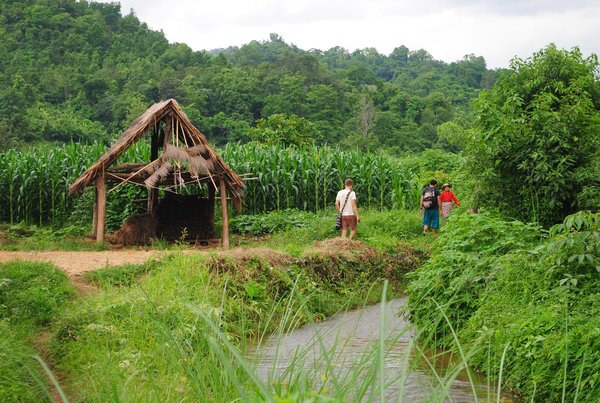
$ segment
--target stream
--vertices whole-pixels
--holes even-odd
[[[381,303],[360,309],[340,313],[315,324],[302,327],[285,334],[274,334],[259,347],[250,353],[257,363],[257,372],[264,382],[288,384],[299,379],[301,384],[315,385],[315,388],[324,387],[321,393],[333,396],[331,382],[323,385],[329,373],[352,400],[368,400],[370,393],[377,393],[376,402],[381,400],[376,387],[368,386],[380,383],[376,370],[381,367],[379,363],[381,316]],[[385,401],[419,402],[440,401],[459,402],[496,401],[496,386],[488,386],[484,377],[471,372],[472,382],[465,370],[460,370],[460,357],[421,350],[414,340],[414,331],[409,322],[398,315],[398,311],[406,305],[405,297],[386,302],[383,323],[385,339],[384,347]],[[501,392],[500,402],[516,402],[517,398]]]

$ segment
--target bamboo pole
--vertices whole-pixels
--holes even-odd
[[[105,234],[106,208],[106,190],[104,178],[104,172],[102,171],[96,176],[96,192],[98,201],[97,202],[97,224],[96,241],[99,243],[103,243]]]
[[[228,216],[227,199],[225,183],[221,175],[220,182],[220,195],[222,214],[222,245],[224,249],[229,249],[229,231]]]

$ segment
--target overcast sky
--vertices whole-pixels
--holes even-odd
[[[126,15],[131,8],[142,22],[146,22],[151,29],[162,30],[169,41],[186,43],[195,50],[240,46],[253,40],[267,41],[270,33],[277,33],[287,42],[306,50],[314,48],[324,50],[338,45],[352,51],[358,48],[375,47],[380,53],[389,54],[395,47],[406,45],[410,50],[425,49],[436,59],[452,62],[472,53],[485,58],[489,68],[506,67],[514,56],[526,58],[553,41],[560,48],[580,47],[586,57],[591,53],[600,54],[600,0],[422,0],[253,0],[120,0],[122,12]]]

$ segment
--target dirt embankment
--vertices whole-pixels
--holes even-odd
[[[134,250],[120,250],[118,251],[99,251],[95,252],[83,251],[19,251],[15,252],[9,251],[0,251],[0,263],[4,263],[16,260],[22,260],[42,262],[50,262],[66,272],[70,277],[109,266],[114,266],[126,264],[140,264],[154,258],[159,258],[166,252],[158,251]]]

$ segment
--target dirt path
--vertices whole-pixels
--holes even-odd
[[[152,258],[159,258],[168,252],[158,251],[132,250],[120,250],[118,251],[101,251],[97,252],[81,251],[0,251],[0,263],[3,263],[16,260],[23,260],[43,262],[50,262],[66,272],[70,276],[76,276],[86,272],[95,270],[109,266],[113,266],[125,264],[141,264]]]

